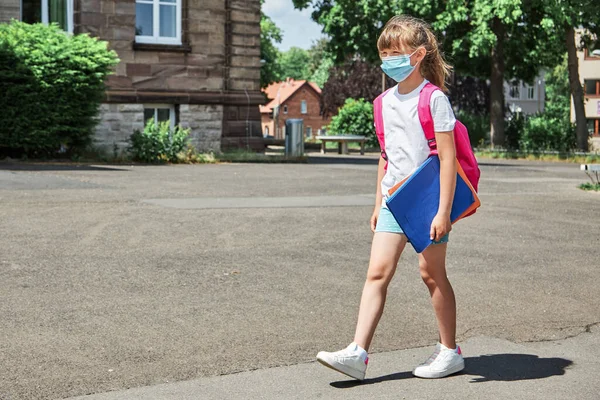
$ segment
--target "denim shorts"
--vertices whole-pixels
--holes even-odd
[[[377,222],[376,228],[375,232],[387,232],[392,233],[405,234],[404,233],[399,225],[388,208],[383,205],[380,210],[379,216]],[[447,234],[439,240],[432,243],[436,244],[447,243],[449,239],[449,234]]]

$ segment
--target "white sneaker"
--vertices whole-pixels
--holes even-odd
[[[434,352],[427,361],[413,369],[413,375],[422,378],[441,378],[458,372],[464,369],[464,361],[460,347],[454,349],[450,349],[440,343],[438,343]]]
[[[322,351],[317,354],[317,361],[318,361],[325,366],[335,370],[358,380],[362,380],[364,379],[368,361],[368,356],[362,354],[354,342],[345,349],[335,352],[326,352]]]

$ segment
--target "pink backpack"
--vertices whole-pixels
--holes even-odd
[[[454,130],[454,135],[456,150],[456,155],[459,163],[474,189],[478,191],[478,184],[480,176],[480,171],[470,143],[467,128],[462,123],[457,120]],[[430,106],[430,101],[432,93],[439,88],[428,82],[421,91],[418,106],[418,113],[421,124],[430,148],[430,156],[439,154],[436,147],[434,127]],[[382,108],[382,100],[385,95],[391,89],[389,89],[376,98],[374,102],[374,117],[376,134],[379,141],[383,158],[387,161],[387,156],[385,152],[385,143]],[[387,171],[387,162],[385,168]]]

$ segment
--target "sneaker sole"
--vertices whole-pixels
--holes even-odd
[[[365,376],[365,372],[362,372],[355,369],[326,358],[328,357],[321,354],[317,354],[317,361],[323,365],[329,368],[341,373],[358,380],[364,380]]]
[[[426,372],[417,373],[416,371],[413,371],[413,375],[420,378],[429,379],[434,379],[443,378],[461,371],[465,368],[464,361],[461,362],[461,363],[445,371],[433,372],[430,373]]]

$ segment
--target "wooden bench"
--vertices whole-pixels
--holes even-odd
[[[348,142],[356,142],[360,143],[360,154],[364,155],[365,144],[366,140],[366,136],[356,135],[348,135],[326,136],[320,135],[315,138],[321,141],[321,153],[324,154],[326,153],[326,142],[338,142],[338,154],[349,154],[348,147]]]

